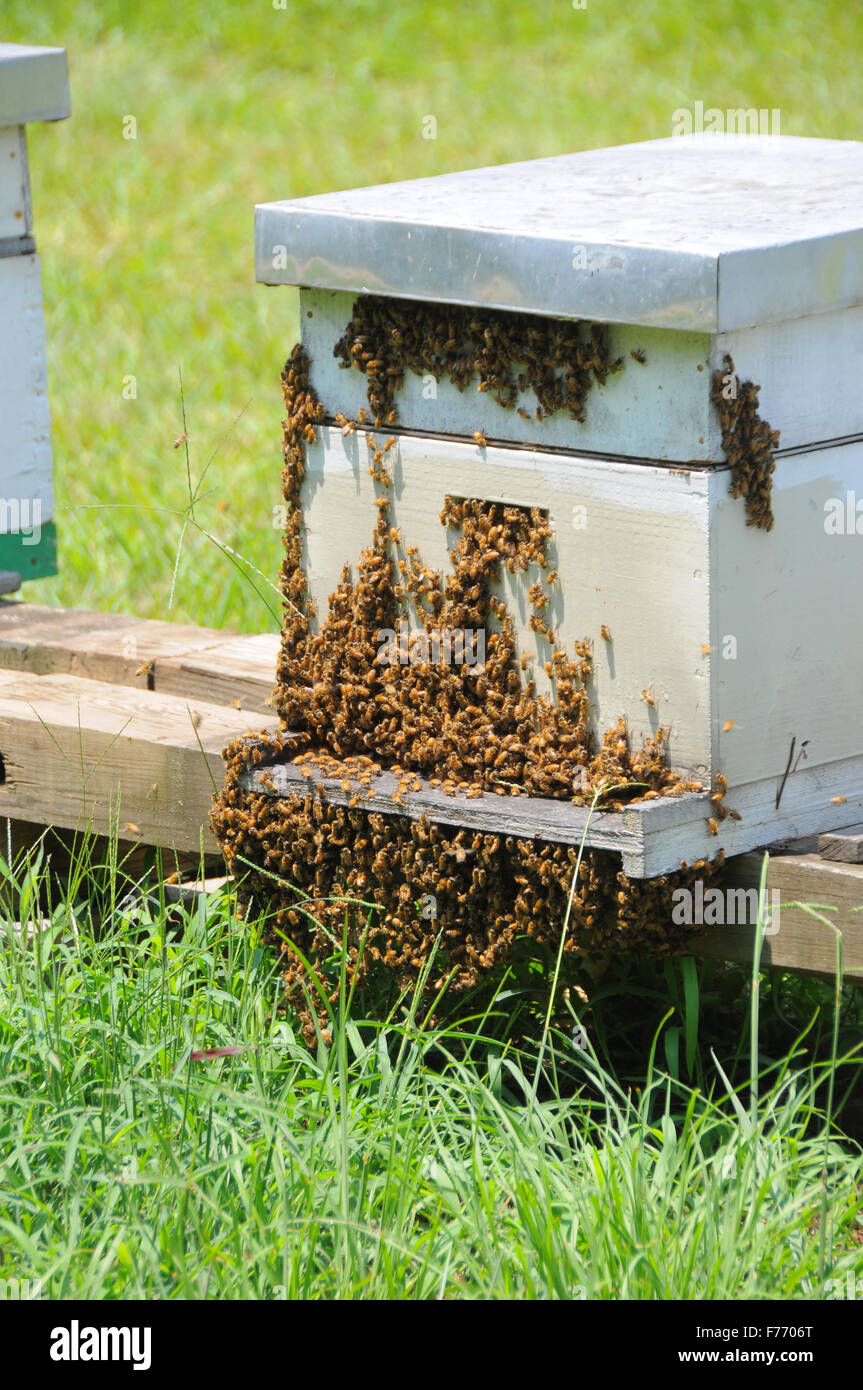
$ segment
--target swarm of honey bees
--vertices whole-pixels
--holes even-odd
[[[297,1011],[307,1041],[314,1041],[316,1018],[323,1023],[325,1014],[310,1004],[304,959],[311,962],[331,1001],[338,995],[323,966],[348,927],[346,974],[352,985],[386,977],[411,995],[425,974],[423,1008],[443,986],[456,997],[535,957],[542,948],[557,948],[578,858],[577,848],[534,840],[442,826],[422,817],[415,819],[327,803],[317,787],[280,798],[241,790],[243,772],[278,761],[287,748],[282,737],[263,737],[239,741],[226,750],[228,779],[213,820],[230,869],[242,877],[245,899],[268,911],[268,936],[280,949],[288,1003]],[[717,878],[723,857],[682,866],[678,873],[651,880],[632,880],[617,869],[613,854],[587,849],[578,868],[565,947],[564,980],[571,978],[582,956],[617,949],[668,956],[685,944],[688,929],[671,922],[672,889]],[[345,901],[356,907],[346,918]]]
[[[757,416],[760,386],[750,381],[737,382],[733,360],[727,353],[724,358],[725,371],[719,370],[714,373],[711,398],[720,415],[723,449],[731,468],[730,496],[744,499],[748,526],[754,526],[769,532],[773,528],[774,520],[771,504],[772,478],[775,468],[773,453],[779,442],[780,434]]]
[[[446,790],[480,789],[492,792],[566,798],[585,805],[601,783],[616,788],[605,804],[615,810],[633,798],[701,789],[670,772],[667,763],[664,730],[633,752],[624,720],[619,720],[596,749],[589,723],[590,705],[587,689],[592,663],[590,643],[580,640],[568,655],[546,616],[547,596],[540,582],[530,586],[531,627],[546,640],[550,654],[546,667],[555,698],[538,695],[532,677],[523,683],[513,621],[503,601],[492,592],[505,566],[513,572],[546,567],[550,524],[540,511],[471,499],[447,499],[440,521],[455,534],[451,573],[445,577],[425,567],[410,545],[401,556],[388,521],[388,497],[378,496],[378,515],[371,543],[360,555],[355,579],[347,566],[319,632],[312,633],[308,622],[288,614],[275,704],[287,729],[313,733],[321,748],[341,758],[360,753],[440,781]],[[484,664],[382,661],[379,632],[396,627],[410,603],[426,632],[485,632]],[[299,598],[302,587],[294,582],[292,593]]]
[[[462,392],[476,379],[478,391],[488,392],[501,407],[515,408],[519,394],[531,388],[537,401],[535,414],[538,421],[564,408],[574,420],[583,421],[585,400],[593,381],[601,383],[624,366],[622,357],[611,362],[605,325],[471,307],[434,304],[363,295],[354,302],[351,319],[333,351],[344,367],[358,367],[367,377],[367,396],[375,425],[394,424],[397,418],[396,393],[403,383],[406,369],[419,376],[430,375],[438,382],[445,376]]]
[[[447,497],[440,519],[451,540],[449,572],[432,571],[389,521],[388,446],[367,433],[378,510],[373,532],[353,571],[347,564],[319,628],[303,567],[302,489],[306,448],[327,416],[310,385],[308,356],[298,344],[281,374],[285,402],[283,490],[288,507],[281,578],[285,604],[275,697],[283,733],[241,741],[226,751],[227,783],[214,810],[213,825],[231,871],[248,872],[245,891],[268,910],[283,953],[288,996],[313,1028],[303,995],[304,957],[321,971],[345,925],[345,897],[361,904],[349,943],[348,975],[388,970],[399,988],[413,988],[441,936],[428,988],[464,992],[536,948],[558,942],[578,853],[566,845],[447,827],[398,814],[399,792],[388,812],[331,804],[313,784],[314,772],[343,779],[387,769],[399,774],[399,791],[420,776],[445,792],[550,797],[617,811],[632,801],[703,790],[670,770],[664,729],[635,750],[622,718],[597,741],[589,723],[592,643],[581,639],[567,652],[547,615],[557,577],[548,560],[553,531],[544,511],[468,497]],[[506,409],[529,384],[537,396],[539,417],[563,408],[581,420],[590,383],[613,371],[601,325],[573,325],[492,311],[409,304],[367,297],[359,299],[335,354],[366,372],[371,419],[334,416],[344,432],[392,424],[405,369],[448,376],[463,389],[474,377]],[[672,925],[671,892],[695,878],[715,876],[722,856],[653,881],[628,880],[610,853],[585,850],[579,870],[567,943],[569,956],[621,948],[667,954],[681,947],[687,929]],[[411,615],[430,637],[444,630],[485,633],[485,661],[469,663],[382,661],[380,634]],[[505,573],[526,573],[532,566],[537,578],[529,587],[530,627],[548,647],[549,695],[538,694],[505,602],[495,594]],[[310,780],[307,791],[277,796],[266,770],[275,763],[301,760]],[[246,772],[263,769],[263,786],[252,791],[241,785]],[[433,902],[433,915],[422,915],[421,902]]]

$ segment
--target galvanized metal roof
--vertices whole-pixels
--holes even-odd
[[[718,332],[863,304],[863,143],[766,135],[707,134],[677,137],[261,205],[256,208],[256,278],[264,283],[302,285],[607,321]]]
[[[0,43],[0,126],[23,125],[30,122],[59,120],[70,116],[70,98],[66,50],[62,48]]]

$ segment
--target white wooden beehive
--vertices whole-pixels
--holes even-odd
[[[311,380],[332,421],[337,411],[355,420],[365,402],[366,377],[340,368],[333,354],[359,294],[478,306],[609,324],[611,352],[626,368],[589,392],[583,424],[561,412],[538,423],[442,380],[431,393],[423,379],[407,372],[398,407],[393,517],[429,564],[447,570],[447,538],[438,518],[447,494],[542,507],[553,524],[560,585],[553,614],[561,640],[594,639],[594,711],[599,733],[624,715],[636,743],[660,726],[671,729],[670,765],[702,783],[706,793],[650,807],[651,824],[662,831],[635,871],[655,875],[722,848],[730,853],[863,820],[863,663],[859,611],[863,571],[863,143],[718,135],[664,140],[260,206],[256,211],[256,277],[263,283],[299,285],[303,342],[311,358]],[[360,440],[331,423],[309,449],[304,501],[307,569],[313,598],[323,613],[346,561],[353,563],[375,524],[374,491]],[[781,434],[772,483],[773,530],[747,525],[744,501],[731,497],[719,413],[710,393],[728,354],[738,380],[760,385],[759,416]],[[707,792],[720,772],[740,820],[726,818],[713,834]],[[509,584],[523,651],[537,647],[522,593],[531,575]]]
[[[28,580],[56,572],[56,540],[53,516],[52,464],[45,359],[45,336],[40,263],[35,244],[27,150],[26,127],[29,122],[61,120],[70,114],[68,74],[65,49],[0,43],[0,570],[10,577],[4,588],[16,587],[15,575]]]

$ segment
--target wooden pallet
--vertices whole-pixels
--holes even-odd
[[[244,636],[177,624],[0,601],[0,815],[14,820],[107,834],[116,829],[124,840],[195,854],[219,852],[208,823],[213,793],[224,781],[221,750],[236,737],[278,727],[270,702],[278,647],[278,635]],[[845,977],[863,982],[863,978],[863,864],[819,856],[817,836],[771,852],[767,883],[781,895],[780,930],[764,941],[763,963],[823,975],[832,974],[835,960],[835,934],[793,902],[819,904],[843,932]],[[368,787],[344,791],[339,780],[321,778],[327,797],[340,802],[359,792],[364,804],[394,814],[426,814],[441,822],[577,842],[588,816],[560,803],[488,795],[474,799],[444,796],[421,779],[421,791],[405,793],[403,807],[392,802],[393,778],[385,772]],[[672,826],[680,799],[592,817],[587,843],[622,853],[631,865],[654,851]],[[693,948],[699,955],[744,962],[752,958],[752,932],[748,926],[707,927]],[[725,887],[751,890],[759,883],[763,853],[752,852],[729,859]],[[271,771],[276,794],[291,792],[303,781],[297,769],[282,767]],[[261,772],[250,774],[249,785],[260,789]],[[830,853],[835,853],[837,836],[830,836]]]
[[[124,839],[169,847],[181,852],[219,852],[208,823],[213,792],[224,782],[223,747],[241,735],[278,727],[270,706],[278,642],[277,636],[245,636],[112,614],[96,614],[4,601],[0,613],[0,814],[12,819],[108,834],[115,827]]]

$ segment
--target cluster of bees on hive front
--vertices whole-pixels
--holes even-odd
[[[446,377],[462,392],[476,380],[478,392],[487,392],[502,407],[515,408],[520,393],[532,390],[536,399],[535,416],[538,421],[565,408],[573,419],[583,421],[586,395],[594,381],[601,383],[624,367],[623,358],[611,360],[605,326],[473,307],[441,305],[364,295],[355,301],[351,319],[333,351],[344,367],[357,367],[367,377],[367,397],[376,427],[395,423],[397,417],[396,394],[408,369],[418,376],[431,375],[437,382]],[[522,405],[517,413],[530,418]]]
[[[714,372],[711,398],[720,415],[723,450],[731,467],[730,496],[745,499],[747,525],[770,531],[775,523],[771,505],[772,477],[776,467],[773,454],[781,435],[758,416],[759,386],[751,381],[739,382],[735,376],[733,359],[727,353],[724,358],[725,369]]]
[[[414,547],[401,548],[388,522],[388,498],[382,494],[370,545],[361,552],[354,577],[347,566],[318,633],[303,633],[301,678],[297,679],[298,646],[293,631],[275,701],[286,727],[313,735],[321,749],[339,758],[362,754],[439,781],[445,791],[483,791],[504,795],[531,794],[588,803],[600,783],[613,787],[604,804],[615,810],[633,798],[698,789],[668,769],[663,731],[633,752],[624,721],[619,721],[596,749],[590,725],[591,644],[575,642],[571,654],[561,645],[546,613],[547,591],[539,581],[531,586],[532,626],[549,646],[546,667],[554,698],[538,695],[533,677],[523,678],[513,619],[495,591],[504,571],[547,570],[550,527],[542,511],[469,498],[447,499],[440,520],[456,537],[446,578],[425,566]],[[381,662],[379,632],[396,628],[411,606],[426,632],[485,632],[484,664],[420,662],[406,664]]]
[[[579,865],[576,847],[490,833],[333,804],[312,787],[281,798],[243,791],[239,782],[245,771],[277,761],[286,751],[278,736],[261,735],[257,740],[241,740],[227,749],[228,781],[214,814],[214,827],[231,870],[241,877],[243,897],[268,913],[268,936],[280,950],[288,1002],[297,1010],[307,1041],[314,1041],[316,1022],[308,1002],[305,960],[311,961],[332,1002],[338,987],[322,966],[345,931],[345,899],[359,909],[350,920],[346,968],[351,986],[385,978],[410,994],[426,974],[424,1008],[442,987],[458,997],[484,983],[493,987],[505,971],[535,958],[544,949],[552,959],[577,865],[578,869],[564,959],[563,981],[572,980],[582,955],[620,949],[667,956],[686,942],[686,929],[671,924],[670,897],[673,888],[715,879],[722,859],[682,867],[679,873],[648,881],[631,880],[617,870],[614,855],[587,849]]]
[[[349,971],[390,970],[400,988],[414,984],[439,932],[441,953],[429,989],[447,978],[455,991],[470,989],[497,969],[558,938],[578,852],[560,844],[448,828],[351,804],[337,807],[312,789],[282,798],[267,794],[268,765],[301,756],[303,774],[335,777],[349,790],[359,767],[397,772],[396,807],[421,776],[445,792],[552,797],[586,805],[602,790],[602,809],[621,810],[628,802],[702,789],[670,771],[663,729],[634,751],[622,717],[596,742],[589,723],[592,643],[561,644],[548,614],[558,577],[549,560],[553,533],[544,511],[468,497],[447,497],[440,519],[452,542],[446,575],[432,569],[390,523],[387,447],[375,434],[398,418],[394,398],[406,369],[448,375],[463,390],[475,377],[501,406],[512,408],[527,383],[535,390],[540,416],[562,408],[582,419],[587,386],[622,365],[609,362],[603,330],[524,316],[360,298],[335,353],[366,372],[370,417],[335,417],[344,432],[365,430],[377,496],[377,519],[353,572],[348,563],[317,632],[303,564],[301,491],[307,446],[327,415],[309,384],[309,359],[295,346],[281,377],[285,400],[283,488],[288,510],[281,575],[285,605],[275,698],[284,733],[240,742],[227,751],[228,778],[214,813],[214,828],[231,869],[255,864],[246,889],[272,910],[290,995],[300,1005],[301,958],[287,940],[316,965],[331,957],[333,932],[342,935],[345,896],[375,908],[362,960],[354,937]],[[645,883],[627,880],[611,854],[587,850],[581,860],[567,949],[575,954],[617,946],[666,954],[682,943],[671,917],[671,892],[690,876],[713,874],[720,860]],[[382,663],[380,632],[415,616],[426,631],[485,631],[485,663]],[[498,593],[504,570],[527,575],[532,628],[547,646],[550,696],[538,695],[526,655],[518,653],[514,622]],[[264,768],[261,793],[240,785],[246,771]],[[426,897],[435,903],[434,919],[422,918],[416,905]]]

